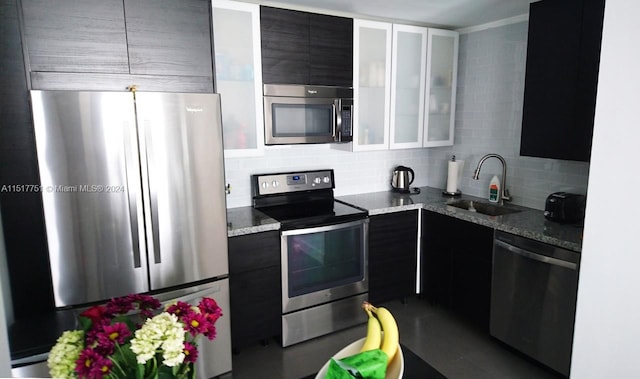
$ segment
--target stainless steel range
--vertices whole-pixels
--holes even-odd
[[[253,206],[281,223],[282,307],[282,345],[287,346],[365,322],[361,310],[361,303],[368,298],[368,212],[334,199],[334,171],[330,169],[322,170],[252,175]]]

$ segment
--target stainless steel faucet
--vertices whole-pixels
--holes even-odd
[[[473,177],[474,180],[478,180],[481,168],[484,162],[489,158],[495,158],[499,159],[502,164],[501,191],[500,202],[501,203],[504,201],[510,201],[512,200],[509,193],[508,189],[506,187],[506,179],[507,165],[505,159],[501,156],[497,154],[487,154],[481,158],[474,172]]]

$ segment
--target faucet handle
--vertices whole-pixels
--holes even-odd
[[[510,195],[510,193],[508,189],[504,188],[502,192],[502,199],[505,201],[511,201],[512,199]]]

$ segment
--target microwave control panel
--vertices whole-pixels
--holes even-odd
[[[327,189],[334,189],[334,179],[333,170],[316,170],[314,171],[294,172],[288,173],[272,174],[254,175],[253,179],[254,193],[258,195],[269,195],[280,194],[303,191],[307,191]]]

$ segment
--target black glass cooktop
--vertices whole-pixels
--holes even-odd
[[[280,223],[284,229],[300,228],[326,225],[345,222],[366,218],[368,215],[367,211],[352,206],[333,199],[321,200],[286,204],[263,207],[257,209]]]

